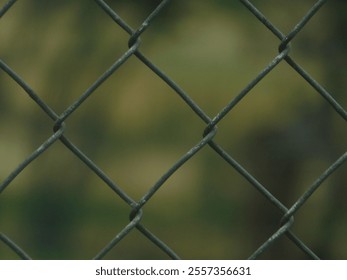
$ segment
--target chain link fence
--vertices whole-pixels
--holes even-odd
[[[328,6],[338,5],[337,1],[330,1],[322,0],[310,3],[304,14],[290,29],[288,33],[283,33],[261,10],[262,4],[256,4],[257,1],[241,0],[223,4],[227,6],[239,5],[238,8],[243,17],[249,17],[248,23],[266,32],[265,44],[273,51],[272,39],[277,39],[278,52],[272,56],[265,67],[252,77],[248,81],[237,94],[233,92],[227,94],[228,101],[215,113],[209,113],[198,104],[201,97],[194,98],[192,93],[184,89],[184,85],[176,83],[171,75],[167,74],[150,59],[146,54],[145,48],[153,43],[140,40],[154,28],[162,27],[155,35],[160,42],[160,33],[165,33],[165,28],[178,24],[182,17],[189,17],[189,14],[185,13],[179,17],[175,18],[176,15],[169,15],[172,11],[170,7],[175,1],[166,0],[155,3],[150,3],[154,8],[148,13],[144,21],[134,28],[118,14],[115,3],[101,0],[95,0],[94,9],[98,9],[100,17],[109,18],[114,22],[108,21],[107,24],[116,30],[121,29],[123,33],[127,35],[128,47],[99,78],[95,79],[82,77],[91,84],[85,91],[74,99],[65,103],[63,110],[54,110],[48,101],[33,88],[14,66],[4,60],[0,61],[2,84],[15,82],[16,92],[24,103],[35,103],[35,109],[39,108],[45,115],[45,121],[37,121],[36,117],[28,117],[27,122],[33,123],[35,133],[42,136],[42,132],[48,127],[53,130],[40,144],[37,148],[33,149],[29,155],[24,157],[17,163],[17,167],[13,167],[12,160],[6,157],[1,156],[1,168],[10,171],[6,176],[2,170],[0,188],[2,197],[0,202],[4,205],[9,198],[5,196],[8,191],[10,195],[15,195],[18,184],[22,184],[20,179],[25,170],[32,172],[37,169],[30,169],[32,165],[43,160],[45,164],[50,161],[43,158],[52,156],[55,146],[60,142],[65,148],[59,152],[63,153],[67,151],[72,155],[74,160],[84,164],[88,169],[77,170],[77,172],[93,173],[93,186],[102,184],[102,188],[108,187],[116,196],[108,195],[107,200],[113,196],[116,204],[126,204],[126,210],[114,211],[108,214],[103,213],[94,220],[102,219],[106,215],[111,215],[110,221],[121,219],[125,216],[129,216],[129,221],[125,223],[117,230],[113,229],[113,237],[108,239],[108,241],[95,252],[94,259],[114,258],[120,248],[133,246],[125,240],[133,240],[131,236],[135,232],[140,233],[136,238],[145,238],[144,245],[137,245],[131,250],[143,252],[142,258],[146,258],[146,249],[148,245],[153,250],[157,250],[164,253],[163,258],[168,257],[174,259],[186,258],[185,254],[180,254],[180,246],[184,246],[190,250],[201,250],[206,253],[195,256],[199,258],[209,258],[209,249],[204,249],[207,243],[209,248],[213,248],[215,241],[212,237],[210,240],[200,240],[200,245],[190,248],[190,243],[178,245],[178,235],[189,235],[189,227],[180,227],[180,223],[186,224],[181,218],[168,218],[162,217],[158,223],[170,224],[170,231],[174,231],[175,226],[180,229],[174,235],[166,234],[158,225],[154,225],[150,218],[146,221],[146,208],[157,204],[156,197],[167,200],[161,203],[170,205],[166,211],[164,207],[152,210],[153,212],[160,211],[176,212],[182,207],[184,217],[189,216],[189,210],[184,202],[184,197],[188,196],[187,200],[193,199],[194,195],[186,195],[184,191],[166,198],[160,197],[160,192],[172,187],[168,182],[188,165],[199,165],[195,159],[208,150],[208,157],[213,157],[212,164],[224,162],[227,166],[226,171],[220,174],[207,162],[207,168],[199,170],[197,176],[190,176],[200,182],[199,177],[204,178],[216,173],[205,194],[206,199],[214,193],[220,192],[219,200],[209,204],[209,208],[198,218],[203,220],[209,212],[213,219],[221,219],[221,223],[228,224],[226,231],[232,231],[239,226],[237,222],[230,221],[229,212],[237,211],[233,207],[235,200],[231,197],[236,196],[240,203],[245,205],[237,215],[246,219],[250,217],[250,213],[259,211],[260,204],[270,209],[261,214],[265,215],[270,212],[277,212],[276,217],[268,215],[272,225],[271,230],[266,226],[257,223],[256,218],[250,222],[255,226],[244,231],[251,231],[250,235],[258,236],[263,241],[257,240],[257,247],[244,240],[245,244],[235,244],[232,238],[228,239],[223,239],[223,243],[230,243],[234,247],[241,247],[240,251],[245,252],[237,258],[258,259],[277,246],[285,259],[287,248],[293,247],[302,253],[302,258],[318,259],[322,257],[311,245],[312,241],[306,235],[304,239],[296,232],[301,230],[294,227],[296,223],[294,217],[303,213],[306,205],[313,199],[313,195],[323,191],[324,187],[339,190],[338,195],[343,198],[346,193],[344,189],[345,185],[345,177],[341,174],[346,168],[347,153],[343,151],[345,144],[342,140],[340,146],[334,150],[334,155],[324,162],[324,171],[314,175],[315,178],[312,183],[307,183],[304,189],[300,189],[300,193],[291,184],[290,178],[292,170],[289,165],[284,165],[282,175],[277,173],[275,166],[271,166],[269,162],[255,162],[255,169],[250,163],[249,167],[243,164],[244,160],[237,160],[232,154],[237,152],[229,143],[239,136],[238,128],[248,125],[247,118],[238,120],[236,117],[237,126],[231,131],[225,125],[229,125],[228,119],[234,119],[233,114],[237,115],[238,110],[247,110],[240,104],[246,104],[256,98],[256,88],[277,70],[281,73],[283,64],[290,67],[290,73],[295,73],[310,91],[314,92],[315,99],[318,95],[319,102],[323,100],[325,110],[330,112],[340,125],[336,129],[343,140],[345,136],[347,115],[342,103],[343,98],[338,95],[343,88],[336,88],[331,92],[318,80],[308,73],[304,67],[300,66],[292,49],[296,42],[297,37],[305,31],[306,26]],[[174,120],[181,114],[188,118],[198,117],[198,125],[191,129],[187,128],[190,132],[182,131],[181,124],[163,117],[163,127],[170,126],[171,131],[167,137],[161,134],[166,133],[165,129],[157,133],[165,139],[177,134],[186,134],[195,133],[198,126],[198,134],[192,137],[202,136],[194,145],[189,142],[184,144],[185,152],[173,155],[176,159],[171,162],[165,172],[158,174],[155,183],[147,185],[140,189],[128,189],[125,185],[116,183],[118,179],[112,170],[97,163],[98,159],[88,155],[88,151],[84,152],[82,147],[69,137],[68,131],[79,130],[72,125],[74,117],[96,100],[97,96],[101,95],[100,88],[120,73],[128,64],[133,69],[137,67],[146,67],[146,71],[155,75],[156,81],[160,81],[161,86],[160,91],[164,92],[164,98],[172,99],[172,93],[174,93],[175,102],[179,101],[174,110],[170,109],[169,101],[164,105],[158,101],[158,107],[163,106],[162,111],[168,111]],[[22,222],[18,220],[6,221],[2,218],[0,239],[3,244],[0,248],[4,252],[3,257],[29,259],[34,256],[29,248],[29,241],[25,242],[26,232],[18,232],[18,225]],[[88,138],[94,148],[100,150],[106,150],[101,153],[108,154],[112,157],[119,157],[122,162],[122,152],[114,152],[94,138],[102,137],[104,127],[97,122],[93,123],[103,112],[88,112],[94,115],[84,123],[85,129],[82,138]],[[280,157],[276,162],[288,163],[288,159],[295,157],[295,153],[307,155],[298,148],[290,150],[281,142],[276,144],[278,138],[266,145],[270,149],[264,152],[273,157]],[[289,187],[294,189],[285,190],[287,194],[291,192],[291,198],[287,199],[278,190],[260,182],[257,178],[262,177],[260,173],[263,169],[272,176],[282,176],[283,184],[281,183],[283,188]],[[71,195],[67,202],[63,199],[57,200],[53,207],[58,213],[69,203],[74,204],[73,194],[77,196],[79,201],[84,199],[86,191],[78,187],[73,191],[72,187],[86,184],[88,179],[73,183],[68,191]],[[2,20],[11,19],[16,12],[15,8],[21,1],[12,0],[2,4],[0,15]],[[54,237],[53,242],[64,244],[64,231],[59,231],[59,225],[64,224],[65,220],[58,222],[53,214],[46,221],[47,226],[55,224],[53,232],[55,236],[59,236],[63,239],[59,241]],[[256,156],[264,147],[263,142],[254,135],[246,136],[254,139],[248,153]],[[0,208],[3,217],[6,217],[5,212],[30,211],[13,203],[9,206]],[[55,183],[48,180],[44,187],[54,198],[44,206],[49,207],[57,193],[52,186],[58,186],[59,182]],[[137,168],[123,171],[133,181],[142,180],[141,175],[137,174]],[[119,149],[128,152],[134,147],[134,143],[130,135]],[[312,217],[306,217],[305,223],[307,227],[315,226],[312,216],[319,215],[320,208],[309,212]],[[66,66],[65,71],[71,76],[70,83],[80,83],[78,74]],[[43,197],[35,199],[35,191],[31,197],[29,193],[24,194],[33,204],[42,202]],[[218,75],[218,63],[212,63],[208,70],[212,75]],[[289,131],[291,128],[288,122],[282,121],[279,115],[281,131]],[[279,85],[287,88],[283,91],[283,95],[292,95],[291,83],[289,79],[287,85]],[[183,176],[181,184],[188,188],[192,180],[189,175]],[[328,116],[324,115],[324,111],[320,111],[318,115],[319,125],[323,125]],[[211,228],[218,228],[212,222],[197,230],[202,232],[207,231]],[[325,146],[314,153],[313,158],[320,158],[320,152],[325,153],[324,149],[328,150],[333,147]],[[240,189],[229,183],[230,177],[240,178],[233,184],[244,184]],[[150,161],[146,162],[146,157],[141,164],[141,172],[147,173],[146,165],[150,165]],[[329,236],[329,228],[325,224],[324,228],[313,228],[311,232],[326,231]],[[168,156],[169,160],[173,157],[170,147],[163,151],[164,157]],[[136,105],[136,101],[132,100],[124,110],[131,112],[135,111],[130,107]],[[64,162],[54,168],[60,168],[62,173],[69,173],[68,167],[64,167]],[[0,105],[1,111],[13,111],[18,109],[13,108]],[[304,140],[313,146],[320,139],[315,138]],[[338,231],[340,235],[345,236],[346,224],[341,226]],[[112,141],[114,146],[119,146],[117,140],[122,137],[120,132]],[[6,87],[2,86],[0,100],[5,100]],[[146,78],[137,86],[137,90],[141,92],[141,88],[146,86]],[[14,47],[14,51],[25,50],[26,45]],[[219,185],[227,185],[230,193],[217,187]],[[133,83],[131,74],[137,70],[131,70],[130,77],[124,83]],[[136,153],[129,153],[135,158],[131,159],[135,162],[140,159]],[[74,35],[78,37],[88,36],[88,29],[83,33]],[[335,177],[343,179],[335,180],[335,185],[326,183]],[[327,242],[329,247],[329,240],[320,237],[317,243]],[[39,234],[43,246],[45,246],[46,237]],[[308,128],[294,132],[305,136],[305,132]],[[45,175],[49,178],[57,178],[46,170]],[[140,102],[147,102],[146,98],[139,93]],[[281,146],[287,153],[287,158],[280,153]],[[222,140],[218,136],[224,131],[228,131]],[[5,133],[1,133],[0,137],[4,139],[10,137]],[[96,196],[99,188],[92,191],[91,197]],[[90,243],[97,239],[97,235],[89,238]],[[282,95],[280,86],[274,91],[278,91],[277,95]],[[41,215],[46,211],[44,207],[36,215]],[[164,24],[164,18],[170,18],[170,23]],[[285,110],[286,104],[282,104],[278,110]],[[194,233],[189,239],[200,239]],[[219,90],[219,85],[211,85],[217,89],[215,95]],[[135,127],[132,138],[137,138]],[[336,209],[345,215],[345,209]],[[189,75],[184,75],[186,80],[192,79]],[[330,207],[334,208],[334,201],[330,201]],[[194,80],[193,83],[201,83],[201,80]],[[282,242],[286,242],[286,247],[281,247]],[[234,250],[228,245],[224,245],[229,250]],[[223,42],[212,42],[212,44],[223,44]],[[104,203],[100,203],[97,207],[102,208]],[[153,112],[157,109],[154,101]],[[123,120],[126,125],[130,118]],[[174,5],[187,5],[182,2]],[[87,132],[94,127],[92,134]],[[88,228],[83,234],[88,235]],[[214,59],[212,55],[207,62]],[[300,154],[295,158],[301,160]],[[147,141],[141,138],[136,141]],[[64,256],[60,258],[69,258],[69,255]],[[110,126],[118,126],[116,122]],[[77,246],[72,250],[80,250]],[[265,102],[275,102],[270,99]],[[6,118],[1,122],[6,124]],[[93,216],[93,210],[88,215]],[[158,117],[152,117],[161,119],[159,112]],[[248,110],[245,114],[252,114]],[[120,45],[125,42],[116,42]],[[335,64],[332,58],[330,63]],[[249,123],[255,121],[248,119]],[[167,166],[165,161],[162,166]],[[324,207],[318,202],[319,207]],[[333,220],[334,216],[327,219]],[[73,236],[72,239],[81,237]],[[213,257],[218,258],[218,253]],[[50,36],[58,36],[56,33]],[[172,48],[176,48],[174,42]],[[254,45],[259,44],[255,40]],[[36,79],[44,79],[42,76]],[[165,124],[166,120],[171,124]],[[294,161],[293,166],[298,165]],[[205,178],[203,184],[207,184]],[[109,45],[110,50],[114,47]],[[58,9],[59,4],[54,7]],[[82,64],[87,62],[81,60]],[[43,229],[42,235],[46,233]],[[203,102],[210,102],[208,99]],[[111,133],[108,129],[106,133]],[[236,65],[235,72],[238,70]],[[239,194],[244,192],[246,195]],[[135,60],[137,64],[133,65]],[[113,122],[110,119],[106,121]],[[107,212],[108,207],[104,210]],[[139,135],[147,135],[145,133]],[[43,175],[39,172],[39,176]],[[36,225],[28,225],[34,227]]]

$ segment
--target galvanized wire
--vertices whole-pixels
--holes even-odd
[[[286,36],[250,1],[240,0],[246,9],[250,12],[272,33],[279,39],[278,52],[263,70],[242,89],[238,95],[229,102],[213,117],[208,116],[199,106],[172,78],[167,75],[141,52],[140,47],[141,43],[140,36],[155,22],[155,18],[160,15],[163,9],[169,4],[169,0],[162,1],[149,15],[138,28],[134,29],[123,19],[103,0],[95,0],[96,4],[119,26],[129,35],[128,50],[118,59],[68,107],[60,114],[56,113],[9,65],[0,59],[0,68],[11,78],[15,81],[32,100],[53,122],[53,134],[26,158],[0,183],[0,193],[2,193],[24,169],[43,154],[58,140],[93,172],[130,207],[129,223],[107,244],[95,255],[94,259],[100,259],[104,257],[112,250],[132,231],[136,229],[172,259],[179,259],[180,257],[172,248],[148,229],[141,222],[144,212],[143,208],[171,176],[203,149],[210,149],[229,165],[232,170],[236,170],[245,180],[283,214],[276,231],[258,248],[250,255],[249,259],[256,259],[264,252],[274,245],[279,238],[285,236],[309,257],[313,259],[319,258],[291,229],[294,222],[294,215],[322,185],[324,181],[347,161],[347,153],[343,154],[316,179],[296,201],[291,207],[287,207],[262,184],[228,152],[214,138],[218,131],[217,126],[245,97],[250,95],[255,87],[272,71],[284,61],[305,80],[318,94],[322,96],[343,119],[347,120],[346,110],[335,100],[333,96],[290,56],[290,44],[310,20],[324,5],[328,1],[324,0],[317,1],[301,20],[294,27]],[[182,101],[207,125],[202,134],[202,139],[181,156],[179,160],[171,166],[143,196],[139,201],[134,200],[129,194],[112,180],[99,166],[64,135],[66,122],[74,112],[84,105],[88,98],[111,76],[128,61],[130,57],[135,57],[154,73],[173,90]],[[29,255],[10,238],[3,233],[0,233],[0,240],[22,259],[30,259]],[[0,10],[0,17],[4,16],[16,1],[12,0],[5,4]]]

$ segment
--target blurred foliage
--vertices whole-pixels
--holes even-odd
[[[67,129],[65,135],[110,176],[124,190],[137,200],[184,154],[199,141],[206,126],[165,83],[134,57],[115,73],[66,121]],[[283,62],[252,90],[220,123],[216,141],[289,208],[316,178],[346,150],[347,137],[346,123],[302,78]],[[277,54],[279,42],[239,1],[172,1],[142,36],[141,51],[184,89],[201,108],[212,118],[250,82]],[[57,142],[22,172],[0,196],[0,231],[7,234],[36,259],[90,259],[128,223],[129,207],[63,145]],[[282,213],[265,199],[209,147],[205,147],[170,178],[144,208],[143,224],[185,259],[245,259],[277,229]],[[127,50],[128,35],[119,27],[92,1],[44,1],[18,1],[3,17],[0,24],[0,57],[25,80],[46,103],[59,114],[73,102],[116,60]],[[346,1],[328,2],[292,42],[292,56],[345,107],[347,102],[345,93],[346,37],[342,35],[347,21],[344,15]],[[53,123],[2,70],[0,76],[0,178],[1,182],[24,159],[52,134]],[[294,232],[322,258],[332,259],[346,258],[346,166],[342,166],[313,196],[296,215]],[[269,19],[285,33],[291,30],[316,1],[270,1],[253,1]],[[137,231],[133,231],[105,258],[116,259],[159,259],[167,257]],[[106,1],[135,30],[160,1]],[[277,258],[302,259],[306,257],[289,241],[284,238],[263,254],[262,258]],[[0,243],[0,259],[17,257]]]

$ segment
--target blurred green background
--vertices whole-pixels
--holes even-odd
[[[115,73],[75,112],[66,121],[66,136],[133,198],[137,200],[183,155],[201,139],[206,125],[167,85],[133,56]],[[346,123],[323,98],[283,61],[262,81],[219,124],[215,140],[289,208],[323,171],[345,152],[347,140]],[[58,141],[20,174],[0,196],[0,231],[10,237],[34,259],[90,259],[127,225],[130,208],[78,159]],[[197,104],[212,118],[250,82],[277,54],[279,42],[239,1],[172,1],[142,36],[141,52],[182,87]],[[282,213],[255,190],[248,182],[207,146],[175,173],[144,207],[143,224],[184,259],[243,259],[248,257],[277,230]],[[106,15],[94,1],[18,1],[0,20],[0,58],[19,74],[51,108],[60,114],[90,86],[103,72],[127,50],[128,35]],[[346,108],[346,0],[327,2],[292,42],[291,56],[334,96],[342,106]],[[52,134],[53,122],[8,75],[0,71],[0,182]],[[296,215],[293,231],[322,259],[347,259],[347,217],[346,164],[333,174]],[[269,0],[252,2],[284,33],[288,33],[316,1]],[[105,259],[164,259],[168,257],[135,229],[107,255]],[[135,30],[160,1],[106,1]],[[282,238],[260,257],[266,259],[306,259],[305,255],[286,238]],[[0,259],[19,258],[1,242]]]

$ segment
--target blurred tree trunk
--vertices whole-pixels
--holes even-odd
[[[329,28],[329,33],[322,45],[317,51],[324,66],[324,71],[325,79],[324,84],[327,89],[340,104],[346,109],[346,99],[345,95],[347,87],[346,78],[347,38],[345,35],[347,28],[347,22],[346,13],[347,3],[343,0],[338,0],[327,3],[326,7],[331,15],[327,28]],[[339,243],[334,236],[339,236],[343,230],[347,212],[346,201],[347,196],[346,185],[347,178],[346,173],[346,164],[339,168],[345,171],[336,172],[331,178],[332,182],[330,199],[333,199],[332,206],[323,218],[323,224],[326,228],[321,232],[322,238],[318,250],[322,258],[328,259],[345,258],[347,257],[333,250],[340,247],[342,252],[346,252],[347,246]],[[346,150],[346,146],[337,148],[335,139],[341,137],[346,140],[346,130],[342,131],[334,131],[334,122],[343,120],[335,115],[338,115],[333,109],[325,107],[316,112],[318,117],[326,119],[321,124],[322,133],[329,135],[332,143],[331,148],[336,160],[336,153],[341,155],[341,151]]]
[[[300,169],[309,164],[309,159],[325,161],[326,168],[345,152],[345,146],[341,146],[342,141],[336,141],[338,137],[346,138],[346,131],[336,131],[337,121],[342,128],[343,120],[328,103],[323,100],[318,106],[306,109],[303,105],[300,119],[288,127],[272,127],[260,128],[249,136],[249,144],[248,157],[254,160],[250,164],[251,170],[255,171],[254,175],[282,202],[289,208],[308,187],[303,185],[298,177]],[[329,2],[319,11],[328,15],[328,21],[321,23],[326,30],[319,35],[320,30],[314,30],[313,36],[296,38],[294,44],[301,47],[300,52],[318,60],[323,70],[323,79],[317,81],[344,107],[346,84],[346,79],[344,73],[346,65],[346,52],[347,38],[344,34],[347,29],[347,18],[345,14],[347,3],[343,0]],[[347,209],[346,204],[347,192],[345,188],[346,184],[346,172],[342,171],[332,175],[327,186],[322,184],[322,188],[329,187],[328,193],[330,197],[324,198],[324,203],[329,204],[328,210],[317,209],[320,228],[317,228],[318,244],[314,244],[308,240],[303,240],[320,258],[327,259],[346,258],[346,255],[341,255],[335,250],[342,245],[334,236],[340,236],[345,222]],[[257,247],[266,240],[276,229],[276,209],[256,193],[248,204],[253,210],[250,215],[252,232],[258,232],[252,242]],[[259,258],[273,259],[290,258],[305,258],[305,256],[295,249],[295,245],[283,238],[278,241]],[[346,165],[339,168],[346,170]],[[344,252],[347,248],[344,244]],[[322,173],[317,173],[317,177]]]

